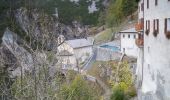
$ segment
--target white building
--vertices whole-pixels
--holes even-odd
[[[125,53],[127,56],[131,56],[137,58],[138,54],[138,48],[135,43],[136,38],[138,38],[138,34],[136,30],[134,29],[136,28],[133,28],[119,32],[121,35],[120,34],[121,40],[121,53]]]
[[[141,70],[142,74],[142,77],[141,92],[139,95],[139,100],[170,100],[170,94],[169,96],[170,90],[170,76],[168,75],[170,72],[170,55],[169,57],[170,51],[170,0],[144,0],[139,2],[139,3],[144,2],[144,14],[143,12],[144,18],[144,46],[143,50],[144,54],[140,56],[141,60],[143,57],[143,65]]]
[[[78,63],[80,65],[81,65],[87,60],[90,58],[93,52],[92,51],[92,46],[93,44],[89,41],[85,39],[77,39],[73,40],[63,41],[65,42],[61,44],[58,48],[58,52],[59,52],[58,54],[60,58],[61,59],[59,59],[62,64],[62,65],[76,67]]]

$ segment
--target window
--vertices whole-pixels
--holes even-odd
[[[123,48],[123,53],[125,53],[125,48]]]
[[[165,33],[167,38],[170,39],[170,18],[166,18],[165,21]]]
[[[144,3],[142,3],[141,6],[141,11],[144,11]]]
[[[129,33],[128,38],[130,38],[130,34]]]
[[[147,0],[147,9],[149,9],[149,0]]]
[[[150,29],[149,28],[149,25],[147,24],[149,24],[147,19],[146,22],[146,30]]]
[[[136,39],[136,35],[134,35],[134,39]]]
[[[153,33],[155,37],[156,37],[159,32],[159,19],[155,19],[153,22]]]
[[[166,18],[165,21],[165,33],[170,32],[170,18]]]
[[[158,0],[155,0],[155,4],[157,7],[158,3]]]
[[[150,21],[148,20],[146,20],[146,32],[145,30],[146,35],[148,35],[150,31]]]
[[[170,18],[168,18],[167,21],[167,32],[170,32]]]
[[[123,34],[123,38],[125,38],[125,34]]]
[[[148,54],[150,51],[150,47],[148,45]]]

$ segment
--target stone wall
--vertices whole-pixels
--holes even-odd
[[[98,61],[104,61],[115,60],[120,59],[121,55],[119,52],[115,52],[109,49],[98,47],[96,47],[96,54],[97,52],[96,59]]]

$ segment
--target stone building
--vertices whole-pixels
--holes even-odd
[[[135,43],[136,38],[138,38],[138,34],[136,30],[134,29],[136,28],[133,28],[119,32],[121,35],[120,34],[121,40],[121,46],[120,44],[121,49],[121,53],[123,53],[127,55],[127,56],[131,56],[137,58],[138,52],[138,48]]]
[[[76,67],[77,65],[78,64],[83,65],[87,59],[88,60],[91,57],[93,52],[92,47],[93,46],[92,42],[89,41],[85,39],[77,39],[73,40],[68,40],[63,42],[58,48],[58,50],[59,62],[62,63],[62,64],[65,68],[66,66],[69,67],[69,66],[72,67]],[[61,40],[63,40],[62,38]]]
[[[170,100],[170,94],[169,96],[170,90],[170,78],[168,74],[170,73],[170,55],[169,57],[170,51],[170,0],[140,0],[139,3],[139,8],[143,10],[143,11],[139,10],[139,19],[143,17],[142,16],[143,14],[144,22],[144,27],[141,26],[141,29],[144,28],[142,32],[139,29],[139,22],[136,28],[141,36],[141,38],[136,39],[136,43],[139,48],[141,48],[139,53],[138,60],[137,77],[138,75],[138,88],[139,92],[138,94],[139,100]],[[144,43],[143,45],[143,41],[144,39]]]

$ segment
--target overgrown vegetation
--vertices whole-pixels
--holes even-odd
[[[110,4],[107,11],[106,19],[106,23],[109,27],[114,26],[116,26],[120,24],[124,18],[125,18],[130,15],[132,15],[132,14],[137,8],[137,0],[111,0],[110,3]]]
[[[96,90],[98,87],[89,84],[88,82],[83,79],[83,77],[78,75],[79,76],[76,76],[74,80],[73,80],[71,84],[64,84],[61,89],[59,93],[59,96],[61,100],[99,100],[100,98],[100,90],[97,90],[96,92]]]
[[[129,66],[128,62],[126,61],[123,62],[119,65],[117,61],[111,61],[105,62],[101,61],[103,62],[96,62],[94,63],[92,68],[88,71],[89,74],[99,78],[106,84],[111,88],[112,88],[112,92],[113,92],[110,99],[113,100],[129,100],[129,99],[134,97],[138,94],[136,94],[136,90],[133,83],[133,78],[132,73]],[[105,73],[110,73],[109,75]]]

